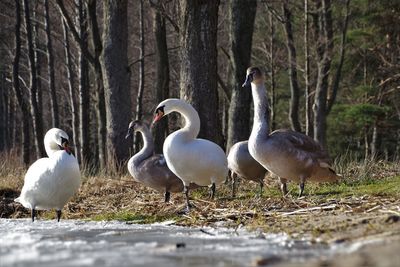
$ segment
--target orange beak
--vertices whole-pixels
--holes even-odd
[[[153,120],[153,124],[154,123],[160,120],[164,115],[164,113],[160,111],[158,111],[155,115]]]

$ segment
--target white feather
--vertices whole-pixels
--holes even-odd
[[[59,129],[53,128],[46,133],[45,140],[46,151],[49,157],[39,159],[30,166],[25,176],[24,185],[22,189],[21,194],[15,201],[21,203],[24,207],[32,209],[53,209],[61,210],[66,203],[78,190],[81,182],[78,162],[74,156],[59,148],[57,145],[62,136],[68,140],[68,135],[63,131]]]

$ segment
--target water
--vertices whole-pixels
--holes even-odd
[[[73,220],[63,220],[59,223],[53,220],[38,220],[33,223],[27,219],[0,219],[0,266],[27,266],[31,267],[40,266],[160,266],[250,266],[255,259],[260,257],[278,261],[300,261],[311,258],[320,257],[331,257],[337,253],[349,250],[344,245],[330,246],[326,244],[311,242],[307,240],[294,240],[283,234],[262,234],[241,229],[237,230],[224,228],[194,228],[174,226],[167,223],[146,225],[129,224],[122,222],[89,222]]]

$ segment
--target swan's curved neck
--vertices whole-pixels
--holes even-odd
[[[154,145],[150,130],[146,127],[139,130],[137,130],[141,133],[144,145],[143,145],[142,149],[131,158],[130,161],[133,165],[133,166],[137,166],[143,162],[145,160],[153,155],[154,149]]]
[[[253,127],[252,131],[251,136],[267,138],[269,134],[269,118],[268,101],[266,89],[264,84],[255,84],[251,84],[254,106],[254,114]]]
[[[174,111],[178,112],[184,117],[185,121],[185,125],[179,131],[186,133],[190,138],[195,138],[198,136],[200,129],[200,119],[198,114],[196,110],[190,105],[184,102],[180,102],[174,107]]]
[[[45,138],[44,143],[46,154],[49,156],[47,157],[51,157],[55,152],[60,151],[60,148],[58,144],[51,140]]]

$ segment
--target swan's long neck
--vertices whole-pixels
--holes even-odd
[[[181,102],[175,106],[174,110],[178,112],[183,116],[185,120],[185,124],[183,128],[178,131],[180,131],[186,133],[189,138],[195,138],[198,136],[200,129],[200,119],[198,114],[196,110],[190,105],[186,103]]]
[[[268,120],[269,114],[268,105],[268,101],[266,89],[264,84],[255,84],[251,84],[254,106],[254,111],[253,128],[251,134],[251,138],[263,139],[267,139],[269,134],[269,125]]]
[[[58,144],[51,140],[47,138],[44,139],[44,144],[46,153],[50,159],[55,152],[60,151],[60,146],[59,148]]]
[[[143,145],[142,149],[131,158],[130,161],[133,166],[138,166],[145,160],[153,155],[154,149],[154,145],[150,130],[147,128],[143,128],[139,130],[137,130],[141,133],[144,145]]]

